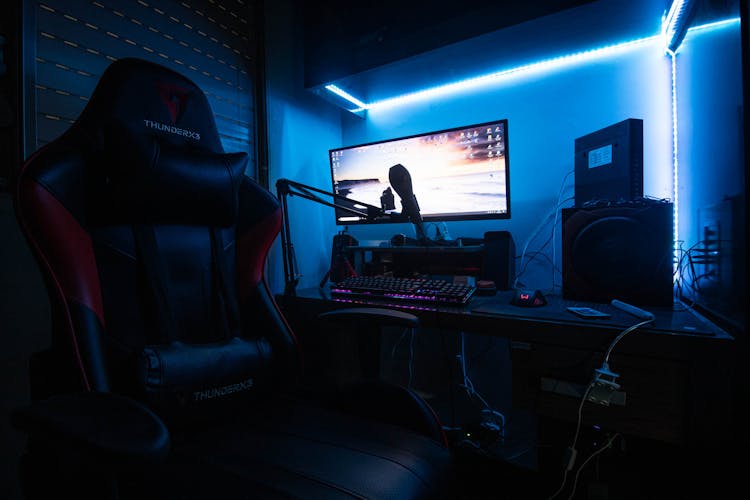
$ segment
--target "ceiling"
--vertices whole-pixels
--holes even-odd
[[[489,1],[463,5],[442,0],[382,0],[378,3],[335,0],[304,2],[305,55],[304,74],[306,88],[347,110],[363,106],[361,102],[374,103],[492,73],[498,73],[532,63],[588,52],[595,49],[649,39],[661,33],[663,19],[674,0],[531,0],[508,2]],[[737,16],[739,0],[692,0],[682,12],[685,28]],[[344,98],[326,90],[327,84],[332,84],[357,99]]]
[[[353,2],[349,0],[304,1],[305,57],[305,86],[311,88],[486,33],[593,2],[595,0],[528,0],[508,2],[482,1],[465,3],[445,0],[381,0],[377,2]]]

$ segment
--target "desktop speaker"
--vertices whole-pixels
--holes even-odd
[[[329,270],[321,281],[320,285],[321,287],[328,281],[335,283],[339,282],[347,278],[357,274],[352,264],[346,251],[346,247],[353,246],[358,246],[359,242],[352,236],[342,231],[336,234],[333,239],[332,243],[331,262]]]
[[[512,288],[515,277],[515,246],[511,233],[507,231],[489,231],[484,233],[482,261],[481,268],[481,279],[494,281],[498,290],[507,290]]]
[[[641,201],[590,208],[563,208],[562,215],[563,297],[567,299],[598,302],[607,302],[616,299],[636,305],[670,306],[673,302],[673,205],[667,202],[655,201]]]

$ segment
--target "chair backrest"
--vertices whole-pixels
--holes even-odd
[[[41,369],[47,387],[35,387],[38,395],[65,390],[115,391],[137,395],[168,411],[242,396],[295,373],[298,363],[295,339],[277,308],[262,276],[266,257],[280,229],[281,215],[276,198],[245,175],[246,153],[224,153],[208,100],[195,84],[178,73],[150,62],[129,58],[116,61],[107,68],[83,112],[68,131],[26,161],[17,183],[16,213],[46,279],[53,316],[52,354]],[[49,387],[66,380],[62,387]]]

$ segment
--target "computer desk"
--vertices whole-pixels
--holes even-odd
[[[623,331],[641,320],[607,304],[568,301],[558,296],[547,296],[548,304],[540,307],[520,307],[511,304],[512,291],[499,291],[495,296],[476,296],[463,307],[438,307],[388,303],[379,301],[351,302],[332,300],[328,286],[297,290],[295,296],[278,296],[277,300],[300,335],[314,335],[321,330],[315,325],[318,313],[335,309],[361,306],[390,307],[411,312],[419,317],[421,326],[509,338],[511,348],[513,407],[533,412],[540,416],[575,422],[583,393],[613,340]],[[663,442],[707,448],[724,447],[731,441],[731,411],[734,338],[707,319],[678,301],[672,307],[643,307],[655,315],[655,322],[628,333],[612,348],[608,367],[619,375],[616,380],[621,388],[613,392],[609,406],[587,402],[583,414],[583,423],[597,425],[620,433]],[[612,315],[607,319],[581,319],[565,309],[570,305],[589,306]]]

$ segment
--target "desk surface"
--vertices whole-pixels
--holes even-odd
[[[499,291],[495,296],[475,296],[465,305],[460,307],[397,303],[377,300],[367,301],[340,300],[331,298],[328,285],[321,288],[299,289],[294,297],[278,296],[281,305],[292,305],[297,309],[306,305],[316,311],[358,306],[388,307],[411,312],[419,317],[424,326],[466,330],[511,338],[516,341],[542,342],[596,350],[605,349],[609,341],[625,329],[642,321],[637,318],[608,304],[566,300],[559,296],[547,295],[547,305],[536,307],[522,307],[511,304],[512,291]],[[699,349],[706,344],[713,348],[732,345],[734,337],[683,303],[676,302],[672,307],[642,307],[655,315],[655,321],[638,329],[638,335],[632,334],[623,339],[622,348],[631,348],[641,352],[645,349],[670,357],[683,357],[679,354],[687,344]],[[611,314],[610,318],[598,319],[581,318],[566,310],[570,306],[586,306]]]

